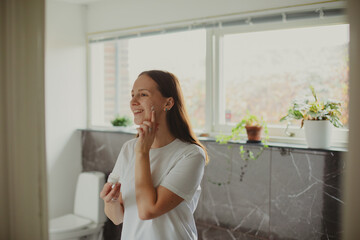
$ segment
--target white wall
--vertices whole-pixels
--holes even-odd
[[[89,4],[88,13],[87,12],[88,33],[95,33],[105,31],[117,30],[126,28],[168,23],[179,21],[183,21],[234,14],[253,13],[259,11],[269,11],[281,8],[294,7],[304,7],[308,4],[330,2],[335,2],[331,0],[326,1],[312,0],[221,0],[180,0],[176,1],[160,0],[154,0],[150,1],[146,0],[124,0],[120,1],[116,0],[109,0],[105,1],[101,1]]]
[[[50,2],[48,1],[46,5],[46,28],[45,71],[46,115],[46,139],[48,187],[49,219],[63,214],[72,212],[76,180],[78,175],[81,171],[81,143],[80,134],[77,129],[86,127],[86,63],[85,40],[85,6],[59,2]]]

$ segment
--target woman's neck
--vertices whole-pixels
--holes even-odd
[[[172,142],[175,138],[171,133],[167,125],[168,124],[161,124],[158,129],[156,133],[154,141],[151,148],[159,148],[167,145]]]

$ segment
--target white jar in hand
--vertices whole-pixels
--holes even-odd
[[[120,176],[114,173],[110,173],[108,177],[108,181],[106,181],[112,183],[112,189],[119,180],[120,178]]]

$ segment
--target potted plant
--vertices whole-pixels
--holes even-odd
[[[328,148],[330,145],[332,125],[338,128],[342,127],[343,125],[340,120],[341,113],[340,109],[341,105],[341,102],[333,100],[322,101],[318,99],[314,88],[311,85],[310,88],[313,99],[304,98],[300,99],[295,99],[289,109],[287,115],[281,118],[280,121],[290,120],[294,119],[297,120],[301,120],[301,129],[304,125],[305,133],[305,137],[309,148]]]
[[[260,149],[256,154],[249,149],[245,151],[243,145],[240,146],[240,155],[242,160],[244,160],[244,164],[241,167],[240,177],[240,181],[242,181],[245,173],[245,169],[247,168],[249,160],[254,160],[258,159],[264,150],[264,148],[268,148],[267,142],[269,137],[268,134],[267,124],[263,119],[256,116],[247,112],[247,115],[234,127],[233,127],[230,135],[226,135],[222,134],[216,137],[216,141],[221,144],[226,144],[232,140],[241,140],[246,131],[247,135],[247,143],[257,143],[257,144],[261,143],[263,144]],[[227,182],[215,182],[209,179],[209,181],[217,185],[230,184],[230,180],[232,175],[232,169],[230,166],[230,170]],[[264,129],[265,136],[263,139],[261,136],[262,129]]]
[[[122,117],[118,116],[116,117],[111,122],[111,124],[116,127],[126,127],[131,125],[132,123],[131,119],[129,117],[125,116]]]
[[[233,140],[241,140],[242,136],[241,135],[245,133],[246,130],[247,136],[247,142],[250,143],[264,143],[265,147],[268,139],[268,131],[266,122],[261,118],[259,118],[256,116],[247,112],[247,115],[234,127],[233,127],[230,135],[221,135],[217,136],[217,141],[221,144],[226,144],[228,141]],[[266,137],[262,139],[261,134],[262,129],[264,129],[265,136]]]

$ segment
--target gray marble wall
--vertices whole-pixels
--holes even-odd
[[[344,167],[344,163],[342,159],[342,153],[329,151],[315,151],[302,149],[271,147],[267,148],[257,160],[244,161],[239,155],[239,144],[231,144],[232,148],[228,150],[228,145],[220,145],[214,142],[205,142],[212,162],[207,166],[202,184],[203,192],[199,206],[196,212],[196,218],[198,222],[207,224],[207,228],[200,233],[201,239],[247,239],[251,236],[265,239],[340,239],[341,229],[340,215],[343,204],[341,183]],[[214,226],[221,227],[222,231],[221,237],[214,238]],[[245,145],[244,149],[250,149],[255,153],[260,150],[257,146]],[[241,180],[242,167],[246,166],[243,176]],[[226,184],[229,178],[231,183]]]
[[[292,147],[270,147],[265,149],[258,159],[246,161],[240,157],[239,150],[240,143],[221,145],[213,141],[204,140],[203,142],[209,152],[210,162],[206,167],[202,184],[202,194],[195,215],[200,239],[232,239],[340,239],[341,229],[340,215],[343,204],[341,182],[344,168],[343,153],[338,151],[326,151],[303,149]],[[126,141],[134,137],[134,135],[117,132],[105,132],[84,130],[82,134],[83,148],[83,171],[99,170],[108,174],[112,169],[122,145]],[[121,228],[113,226],[109,221],[105,228],[105,239],[119,239]],[[260,146],[245,144],[243,149],[250,150],[255,154],[260,151]]]

